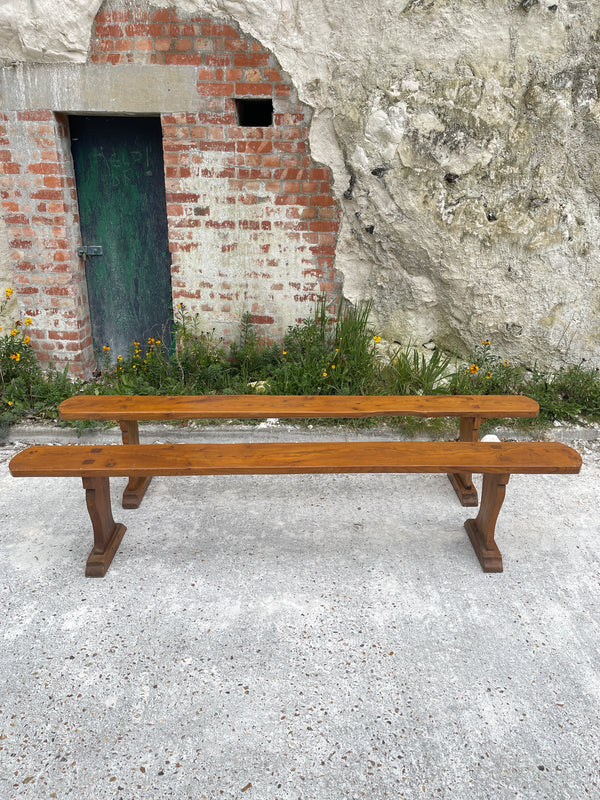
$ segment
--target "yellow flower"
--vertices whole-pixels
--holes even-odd
[[[336,367],[335,363],[334,365],[333,363],[331,366],[331,370],[332,369],[334,370]]]
[[[24,322],[26,326],[32,325],[33,323],[32,319],[30,317],[26,317]]]
[[[475,374],[479,371],[479,367],[475,364],[471,364],[468,369],[471,374]]]
[[[492,375],[492,373],[490,372],[488,372],[485,377],[487,379],[485,380],[490,379],[491,379]]]
[[[107,345],[103,346],[103,350],[106,354],[107,353],[111,350],[110,346],[105,346]]]
[[[8,299],[11,297],[13,293],[13,289],[11,288],[6,288],[5,291],[6,298]]]
[[[506,360],[503,360],[503,364],[504,366],[508,366],[509,364],[510,363]]]
[[[28,344],[30,342],[30,338],[29,336],[25,336],[23,339],[23,343],[26,344]]]
[[[162,344],[161,343],[161,340],[159,339],[160,340],[156,340],[155,344],[158,345]]]
[[[482,345],[486,346],[490,346],[491,345],[491,341],[488,339],[486,340],[482,340]]]
[[[15,361],[18,362],[20,361],[20,353],[13,353],[15,354],[11,354],[10,358]]]
[[[17,328],[15,328],[11,330],[10,333],[11,336],[15,336],[19,333],[18,332]]]
[[[327,377],[327,373],[325,370],[323,373],[323,377]]]
[[[375,343],[379,343],[381,340],[381,336],[374,335],[373,338],[375,342]]]
[[[136,341],[134,341],[133,344],[136,349],[140,347],[140,342]]]
[[[287,351],[285,350],[283,350],[282,353],[283,355],[287,355]]]
[[[117,359],[120,363],[123,359],[122,355],[118,355],[117,358]]]
[[[13,401],[9,400],[10,401],[7,401],[9,406],[10,406],[14,405]]]

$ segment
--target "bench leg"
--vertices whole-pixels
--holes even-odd
[[[478,505],[478,498],[477,491],[473,484],[471,473],[457,473],[447,475],[463,507],[473,507]],[[481,422],[481,418],[467,417],[460,418],[460,430],[459,441],[464,442],[477,442],[479,438],[479,430]]]
[[[494,538],[496,521],[505,497],[505,488],[509,478],[509,474],[484,474],[483,480],[481,504],[477,518],[467,520],[464,525],[484,572],[503,572],[502,557]]]
[[[86,492],[86,503],[93,527],[94,539],[94,546],[88,558],[85,573],[87,577],[103,577],[108,569],[123,537],[126,527],[122,524],[114,522],[111,508],[109,478],[105,477],[95,478],[83,477],[83,486]]]
[[[138,508],[151,481],[151,477],[143,476],[130,477],[126,488],[123,493],[122,506],[129,509]],[[131,421],[121,420],[120,425],[123,444],[139,444],[139,430],[137,421]]]

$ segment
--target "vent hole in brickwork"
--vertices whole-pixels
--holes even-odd
[[[265,127],[272,126],[273,122],[273,104],[271,99],[235,99],[238,124],[244,127]]]

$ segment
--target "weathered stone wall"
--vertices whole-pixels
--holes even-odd
[[[344,293],[351,299],[373,297],[380,332],[389,338],[422,343],[431,340],[460,350],[488,337],[505,357],[546,364],[580,361],[600,365],[600,214],[600,4],[581,0],[376,0],[366,4],[359,0],[180,0],[180,7],[234,20],[274,54],[304,101],[314,108],[310,136],[312,156],[333,169],[335,192],[344,212],[336,249],[336,266],[344,275]],[[6,60],[85,61],[97,0],[42,0],[34,5],[13,0],[0,8],[0,53]]]

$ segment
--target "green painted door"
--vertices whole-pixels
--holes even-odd
[[[161,125],[158,117],[133,117],[71,116],[69,120],[80,217],[80,225],[84,248],[101,248],[101,254],[85,256],[85,268],[94,347],[100,353],[104,345],[110,347],[112,360],[131,349],[134,340],[145,344],[149,337],[169,341],[172,316],[172,302]]]

